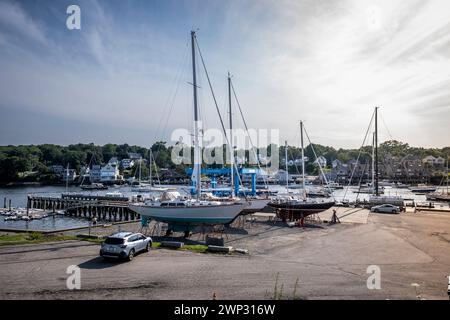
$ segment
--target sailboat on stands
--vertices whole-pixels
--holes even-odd
[[[267,194],[262,196],[248,194],[245,190],[240,190],[241,192],[239,194],[237,186],[235,189],[235,184],[239,185],[241,181],[236,164],[237,163],[234,152],[233,133],[232,101],[232,85],[230,73],[228,73],[228,91],[229,113],[229,125],[230,133],[229,137],[230,157],[230,198],[217,197],[213,195],[208,195],[209,199],[213,199],[221,201],[239,200],[238,196],[243,195],[248,204],[242,213],[247,214],[259,212],[263,210],[268,204],[270,200]],[[247,130],[247,127],[245,119],[238,103],[239,108],[241,112],[242,119],[244,123]],[[235,95],[236,101],[238,102],[237,97],[235,93],[233,87],[233,92]],[[259,161],[258,164],[259,167]]]
[[[304,143],[303,134],[303,122],[300,122],[301,138],[302,174],[303,194],[298,197],[291,195],[281,196],[277,197],[268,204],[271,207],[277,210],[278,217],[285,221],[289,219],[292,220],[301,220],[303,224],[303,219],[311,215],[325,211],[336,205],[334,201],[326,200],[318,201],[307,196],[305,181]],[[285,160],[287,169],[287,143],[286,141]]]
[[[195,184],[196,198],[183,197],[177,192],[168,191],[164,192],[161,198],[157,199],[148,200],[142,204],[138,203],[130,204],[129,208],[133,211],[139,214],[144,218],[153,219],[159,222],[163,222],[168,223],[168,234],[172,231],[183,231],[186,237],[196,226],[224,224],[228,224],[234,221],[237,217],[247,205],[247,202],[239,201],[224,202],[201,199],[201,171],[202,155],[199,143],[201,129],[199,126],[199,116],[197,100],[197,86],[195,60],[196,56],[196,36],[195,31],[191,31],[192,58],[193,80],[194,118],[194,158]]]

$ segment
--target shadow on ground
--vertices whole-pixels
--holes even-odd
[[[124,260],[114,259],[106,259],[102,257],[99,256],[84,262],[77,266],[81,269],[96,269],[94,270],[112,268],[125,262]]]

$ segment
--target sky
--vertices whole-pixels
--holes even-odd
[[[414,146],[443,147],[450,146],[450,0],[291,0],[214,0],[208,1],[156,0],[22,1],[0,0],[0,145],[52,143],[66,145],[74,143],[124,143],[148,146],[156,140],[170,141],[171,132],[180,128],[192,129],[193,109],[190,45],[190,30],[196,30],[198,43],[207,68],[222,117],[227,122],[227,71],[232,74],[233,85],[249,127],[262,130],[279,129],[280,144],[286,139],[291,144],[299,144],[299,121],[303,119],[312,142],[342,148],[360,148],[374,107],[380,106],[380,141],[396,139]],[[205,73],[197,56],[199,102],[204,128],[221,128]],[[69,30],[66,26],[67,6],[77,4],[81,10],[81,30]],[[243,127],[243,122],[233,100],[233,119],[236,127]]]

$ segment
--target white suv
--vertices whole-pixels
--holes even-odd
[[[148,252],[152,245],[152,240],[151,238],[139,233],[124,232],[120,232],[107,237],[101,246],[100,252],[100,256],[107,258],[115,258],[133,260],[136,253],[143,251]]]

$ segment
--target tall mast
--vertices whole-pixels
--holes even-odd
[[[196,180],[196,194],[198,200],[201,193],[201,155],[199,149],[199,117],[197,101],[197,83],[196,76],[195,53],[195,31],[191,31],[192,60],[193,78],[193,86],[194,108],[194,167],[194,171],[198,172],[197,173]]]
[[[301,148],[302,166],[302,185],[304,194],[306,195],[305,182],[305,170],[304,151],[304,147],[303,128],[303,121],[300,121],[301,139]]]
[[[141,169],[142,163],[142,159],[143,158],[139,159],[139,178],[138,182],[139,180],[139,186],[141,183],[141,179],[142,167]]]
[[[446,174],[447,190],[447,195],[449,195],[449,169],[448,171],[449,165],[448,157],[447,155],[447,159]]]
[[[229,139],[229,144],[231,156],[230,158],[231,180],[230,179],[231,187],[231,195],[234,196],[234,157],[233,136],[232,115],[231,90],[231,79],[229,71],[228,73],[228,89],[229,109],[229,126],[230,130]]]
[[[152,150],[150,146],[149,155],[149,181],[151,186],[153,186],[152,173]]]
[[[378,107],[376,107],[375,110],[375,195],[378,196],[379,196],[379,183],[378,156],[378,111]]]
[[[285,141],[285,160],[286,176],[286,190],[288,194],[289,192],[289,180],[288,163],[288,143],[289,142]]]
[[[372,193],[373,193],[375,186],[375,132],[373,133],[372,150],[372,166],[371,170],[372,174],[371,185]]]
[[[68,188],[69,172],[69,163],[67,164],[66,175],[66,193],[68,193]]]

